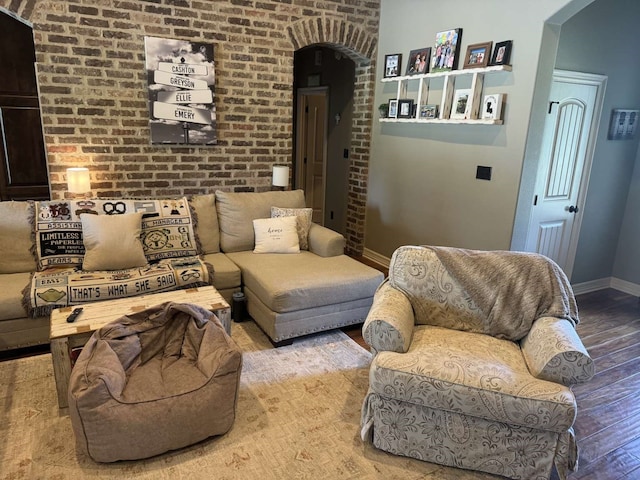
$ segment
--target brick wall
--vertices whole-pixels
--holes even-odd
[[[66,186],[65,169],[72,166],[88,166],[91,171],[93,196],[151,196],[188,195],[218,190],[261,191],[270,189],[271,165],[292,163],[293,54],[296,49],[318,43],[330,45],[353,58],[357,66],[347,228],[348,251],[362,253],[372,111],[379,0],[147,0],[68,0],[64,1],[0,0],[0,5],[33,23],[42,114],[53,198],[64,197]],[[217,117],[218,145],[214,147],[181,147],[151,146],[148,126],[147,83],[144,53],[144,36],[206,41],[214,44],[216,69],[215,100]]]

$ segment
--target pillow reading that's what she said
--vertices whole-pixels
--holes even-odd
[[[148,261],[198,255],[193,224],[193,220],[187,199],[183,197],[178,199],[154,200],[79,199],[75,200],[59,200],[35,202],[35,223],[36,251],[40,269],[62,266],[78,266],[82,264],[85,252],[80,214],[105,215],[120,215],[138,212],[142,214],[141,229],[141,240],[145,256]]]
[[[297,217],[297,231],[299,239],[300,250],[308,250],[308,236],[312,221],[312,216],[313,208],[291,208],[271,207],[271,217],[273,218],[291,216]]]
[[[254,219],[253,222],[255,238],[255,244],[254,253],[300,253],[298,236],[296,224],[296,217],[288,216],[288,217],[260,219]]]

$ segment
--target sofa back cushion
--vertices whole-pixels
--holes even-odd
[[[196,217],[195,233],[204,254],[220,253],[220,239],[218,219],[216,209],[215,194],[210,194],[193,196],[190,200],[191,206]]]
[[[220,247],[223,252],[233,252],[253,250],[255,245],[254,238],[253,220],[261,218],[271,218],[271,206],[287,208],[301,208],[305,207],[304,191],[300,190],[292,191],[273,191],[256,193],[252,192],[241,192],[235,193],[219,191],[215,192],[220,230]]]
[[[33,243],[32,236],[32,225],[31,218],[33,214],[33,206],[30,202],[22,201],[5,201],[0,203],[0,253],[0,274],[12,273],[31,272],[36,270],[36,261],[31,249]]]

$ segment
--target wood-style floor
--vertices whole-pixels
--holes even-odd
[[[581,322],[576,329],[595,363],[597,373],[591,381],[573,388],[578,404],[578,413],[574,428],[580,450],[578,471],[568,476],[570,480],[599,480],[640,479],[640,302],[638,298],[612,289],[608,289],[576,296]],[[368,348],[362,338],[360,326],[343,330],[363,347]],[[558,480],[555,470],[552,479]]]

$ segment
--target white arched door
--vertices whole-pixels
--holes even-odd
[[[548,114],[545,125],[531,218],[525,250],[543,254],[553,259],[570,276],[573,266],[594,147],[599,121],[606,77],[599,75],[584,74],[575,72],[555,71],[548,106]]]

